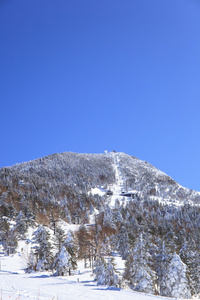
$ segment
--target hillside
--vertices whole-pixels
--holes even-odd
[[[72,270],[77,270],[77,266],[84,262],[84,269],[90,268],[97,284],[111,286],[116,288],[127,287],[136,291],[170,297],[182,297],[189,298],[200,293],[200,277],[199,273],[200,251],[200,193],[181,186],[170,177],[147,162],[126,154],[113,151],[109,153],[99,154],[89,154],[67,153],[55,154],[28,162],[0,169],[0,243],[4,255],[14,255],[23,240],[29,245],[26,260],[25,272],[51,272],[55,275],[71,275]],[[117,259],[112,253],[116,253],[123,261],[123,269],[115,270],[113,264]]]

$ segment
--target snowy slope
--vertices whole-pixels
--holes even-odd
[[[135,291],[121,290],[113,287],[101,286],[97,286],[92,277],[90,269],[84,269],[83,265],[81,262],[75,275],[66,277],[54,277],[48,272],[25,274],[23,270],[25,263],[23,256],[20,252],[10,257],[1,255],[0,285],[1,293],[1,299],[4,300],[10,299],[11,300],[22,299],[20,300],[29,299],[36,299],[45,300],[49,299],[70,300],[78,299],[82,300],[86,299],[91,300],[95,299],[100,300],[120,300],[125,298],[127,300],[142,300],[173,299],[171,298],[167,298],[134,292]]]
[[[124,200],[124,197],[120,196],[125,187],[125,183],[121,172],[120,163],[119,154],[115,152],[112,152],[113,160],[113,167],[115,175],[115,182],[114,184],[109,186],[109,188],[112,192],[113,194],[110,198],[110,203],[111,207],[114,207],[115,205],[115,201],[118,199],[120,202]]]

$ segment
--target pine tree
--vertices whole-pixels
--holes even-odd
[[[96,259],[93,271],[94,275],[95,273],[95,279],[93,280],[97,281],[97,285],[105,285],[106,271],[106,264],[105,260],[101,257],[100,257]]]
[[[57,271],[53,274],[56,276],[64,276],[71,268],[71,257],[67,250],[66,249],[64,245],[61,250],[60,250],[56,256],[56,257],[52,266],[52,269],[54,269]]]
[[[1,242],[4,246],[4,240],[5,242],[7,235],[8,237],[8,233],[10,229],[10,225],[6,217],[1,217],[0,220],[0,244]]]
[[[3,245],[5,250],[7,254],[7,255],[14,254],[18,245],[17,233],[16,232],[13,228],[9,230],[8,229],[7,234],[3,242]]]
[[[54,240],[54,244],[56,248],[58,251],[59,252],[61,251],[62,245],[63,245],[66,238],[66,237],[65,233],[63,229],[59,227],[56,227],[55,231]]]
[[[97,285],[105,285],[117,287],[119,288],[121,283],[118,275],[115,270],[113,262],[110,258],[108,262],[108,263],[101,257],[99,257],[96,261],[95,263],[95,267],[93,271],[93,272],[95,275],[95,281],[97,281]]]
[[[105,234],[104,240],[102,241],[100,249],[100,253],[104,255],[110,255],[111,251],[111,245],[109,237]]]
[[[67,252],[68,252],[70,256],[69,260],[70,264],[69,271],[69,275],[71,275],[71,269],[74,270],[77,268],[77,246],[76,248],[74,237],[71,231],[68,231],[67,237],[66,238],[64,244],[65,247]]]
[[[187,271],[190,288],[192,295],[196,294],[200,292],[200,281],[199,268],[200,270],[199,263],[199,252],[197,246],[195,242],[192,238],[189,238],[189,242],[185,239],[182,247],[179,254],[181,259],[187,266]]]
[[[175,253],[174,254],[170,263],[167,268],[164,278],[164,285],[162,291],[162,296],[177,298],[181,297],[184,298],[190,298],[191,296],[188,279],[187,276],[187,268],[185,264],[181,261],[180,256]]]
[[[105,278],[105,284],[109,286],[113,286],[119,288],[121,284],[120,283],[119,277],[115,270],[113,261],[110,258],[107,264],[106,263]]]
[[[128,257],[129,251],[129,239],[127,229],[124,225],[122,225],[119,232],[118,237],[118,243],[117,248],[121,255],[122,255],[122,259],[126,259]]]
[[[113,217],[113,213],[109,205],[106,205],[104,212],[103,223],[103,227],[112,228],[112,229],[116,229],[116,228]]]
[[[34,271],[36,271],[37,260],[36,259],[36,254],[35,256],[33,252],[31,249],[30,255],[29,253],[27,268],[25,270],[26,273],[30,273]]]
[[[170,258],[169,254],[165,246],[165,242],[164,241],[160,241],[160,245],[158,248],[158,253],[156,256],[156,269],[157,279],[158,291],[159,289],[161,296],[163,293],[163,289],[165,289],[165,283],[164,278],[166,271],[167,265],[169,264]]]
[[[128,280],[132,289],[133,289],[140,292],[144,292],[151,293],[155,294],[155,286],[156,278],[155,273],[149,266],[148,262],[150,258],[150,256],[145,246],[145,243],[141,234],[139,238],[136,240],[135,247],[131,253],[129,255],[125,264],[125,269],[124,278]]]
[[[32,248],[35,250],[35,254],[37,257],[37,261],[36,270],[39,271],[47,270],[50,268],[51,264],[52,257],[51,248],[52,248],[50,242],[49,243],[50,236],[47,230],[41,225],[40,225],[37,230],[33,233],[33,240],[35,244],[36,245]]]
[[[26,220],[24,215],[21,210],[16,218],[16,222],[15,229],[18,233],[21,238],[23,238],[26,231],[27,231]]]

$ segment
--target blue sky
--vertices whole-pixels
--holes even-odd
[[[196,0],[124,0],[72,0],[0,0],[0,99],[1,103],[0,126],[1,141],[0,150],[0,167],[7,166],[41,157],[52,153],[70,151],[85,153],[101,153],[105,150],[114,150],[121,151],[147,161],[168,174],[183,186],[200,191],[199,171],[200,167],[200,116],[200,2]]]

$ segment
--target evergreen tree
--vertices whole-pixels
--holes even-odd
[[[36,271],[36,267],[37,263],[36,258],[36,254],[35,256],[33,252],[31,249],[30,255],[29,253],[27,268],[25,270],[26,273],[30,273],[34,271]]]
[[[119,277],[114,268],[113,262],[110,259],[107,264],[104,259],[101,257],[100,257],[96,260],[95,265],[95,267],[93,271],[93,272],[95,275],[95,281],[97,281],[97,285],[105,285],[117,287],[120,287],[120,281]]]
[[[189,242],[185,239],[182,247],[179,254],[181,259],[187,266],[187,271],[190,288],[192,295],[196,294],[200,292],[200,277],[199,270],[200,272],[199,259],[199,252],[197,246],[195,242],[192,238],[189,238]]]
[[[75,270],[77,267],[77,246],[76,248],[74,237],[71,231],[68,231],[68,233],[64,243],[64,245],[66,249],[66,250],[69,254],[70,255],[69,260],[70,264],[69,271],[69,275],[71,275],[71,269]]]
[[[113,217],[113,213],[109,205],[106,205],[104,212],[103,223],[103,227],[112,228],[112,229],[116,229],[115,223]]]
[[[159,289],[161,296],[163,293],[164,288],[165,290],[165,283],[164,278],[166,271],[167,265],[169,264],[170,258],[169,254],[168,254],[165,246],[165,242],[164,241],[160,241],[160,245],[158,248],[158,253],[156,256],[156,269],[157,279],[158,291]]]
[[[0,244],[1,242],[4,246],[4,240],[5,242],[7,235],[8,237],[8,233],[10,229],[10,225],[6,217],[1,217],[0,220]]]
[[[18,245],[17,234],[16,232],[13,228],[9,230],[8,231],[3,243],[4,248],[7,254],[7,255],[14,254]]]
[[[56,257],[52,266],[52,269],[54,269],[57,271],[53,274],[56,276],[64,276],[71,268],[71,260],[70,262],[71,257],[67,250],[66,249],[64,245],[61,250],[60,250],[56,256]]]
[[[102,253],[104,255],[110,255],[111,251],[111,245],[109,237],[105,234],[105,236],[102,242],[100,249],[100,253]]]
[[[50,267],[52,258],[51,247],[52,249],[50,242],[49,243],[50,236],[47,230],[41,225],[40,225],[37,230],[33,233],[33,240],[35,244],[36,245],[32,248],[35,250],[35,254],[37,258],[36,270],[39,271],[48,270]]]
[[[95,262],[94,269],[93,268],[93,272],[95,275],[95,279],[93,280],[97,281],[97,285],[103,285],[105,284],[106,272],[106,264],[105,260],[101,257],[98,257]]]
[[[122,259],[126,259],[129,253],[129,239],[127,229],[124,225],[122,225],[119,232],[118,237],[118,243],[117,248],[121,255],[122,255]]]
[[[125,269],[124,278],[128,280],[132,289],[133,289],[140,292],[155,293],[155,286],[156,278],[155,273],[149,266],[148,262],[150,258],[150,256],[145,246],[145,243],[141,234],[139,238],[136,240],[135,247],[131,253],[129,255],[125,264]]]
[[[167,268],[164,278],[164,284],[162,290],[162,296],[177,298],[181,297],[184,298],[190,298],[191,296],[188,279],[187,276],[187,269],[186,265],[182,262],[180,256],[175,253],[174,254],[170,263]]]
[[[27,231],[26,220],[24,214],[22,212],[21,210],[16,218],[16,222],[15,229],[18,233],[19,235],[19,237],[24,238],[25,232]]]
[[[105,278],[105,284],[109,286],[113,286],[119,288],[121,284],[119,278],[118,274],[116,272],[116,270],[115,270],[113,261],[110,258],[107,264],[106,263]]]
[[[54,240],[54,244],[56,248],[58,251],[59,252],[60,252],[63,245],[66,237],[65,233],[63,229],[59,227],[56,227],[55,231]]]

